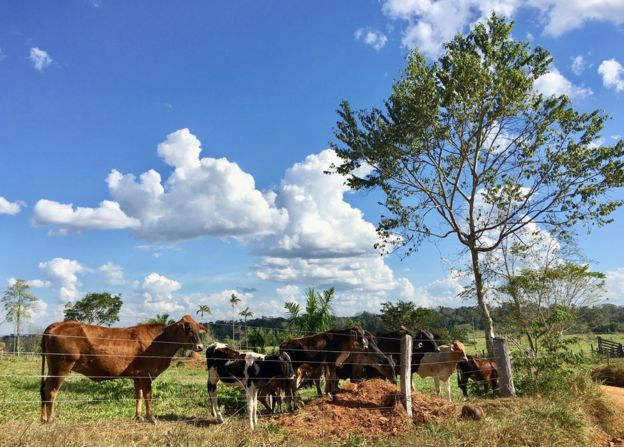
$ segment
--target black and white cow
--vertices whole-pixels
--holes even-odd
[[[221,382],[227,386],[237,386],[245,390],[247,399],[247,407],[250,414],[250,424],[253,429],[256,419],[257,401],[260,400],[267,409],[274,412],[274,406],[269,404],[266,398],[274,393],[275,388],[282,388],[287,393],[287,402],[292,410],[292,400],[294,381],[294,372],[288,356],[268,356],[252,352],[240,352],[222,343],[214,343],[206,348],[206,354],[208,373],[207,389],[210,396],[212,413],[219,422],[223,422],[223,416],[219,410],[217,398],[217,383]]]

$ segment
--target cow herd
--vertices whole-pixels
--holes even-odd
[[[222,343],[214,343],[205,348],[208,374],[207,386],[213,416],[220,422],[224,420],[219,408],[217,397],[217,383],[239,387],[245,390],[247,412],[251,429],[257,424],[258,401],[271,413],[282,410],[283,402],[289,411],[294,411],[299,403],[298,388],[306,381],[316,385],[317,393],[321,396],[321,379],[325,379],[325,393],[336,400],[339,380],[361,381],[370,378],[382,378],[395,383],[400,371],[401,338],[407,333],[413,336],[411,372],[434,379],[437,393],[440,394],[440,381],[445,382],[450,400],[449,377],[457,367],[460,387],[466,396],[466,383],[469,378],[487,383],[496,390],[496,365],[490,361],[466,356],[463,343],[455,340],[451,346],[438,346],[432,334],[423,330],[413,334],[404,327],[395,332],[373,333],[356,326],[347,329],[327,331],[308,336],[290,339],[280,344],[278,354],[270,355],[239,351]],[[152,381],[166,369],[177,351],[181,348],[202,351],[201,335],[207,330],[187,315],[174,324],[142,324],[127,328],[107,328],[71,321],[53,323],[45,330],[42,338],[41,393],[41,421],[48,422],[54,420],[54,402],[64,380],[72,370],[97,381],[128,377],[134,381],[136,410],[135,419],[143,420],[141,402],[145,401],[146,417],[152,423],[156,422],[152,405]]]

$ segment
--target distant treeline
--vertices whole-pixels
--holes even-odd
[[[443,338],[455,338],[466,339],[472,332],[484,329],[476,306],[466,306],[454,308],[440,306],[434,309],[419,308],[420,313],[417,321],[406,325],[422,327],[438,334]],[[577,308],[577,320],[571,332],[578,333],[591,333],[602,334],[616,332],[624,332],[624,307],[611,304],[604,304],[599,306]],[[343,327],[358,324],[371,331],[379,331],[394,330],[400,316],[389,317],[389,312],[377,314],[363,311],[350,317],[334,317],[334,327]],[[282,332],[286,337],[297,336],[296,332],[281,331],[288,329],[288,319],[281,317],[263,317],[246,320],[250,335],[255,328],[274,330],[277,342]],[[226,341],[232,338],[232,320],[220,320],[204,324],[210,329],[212,337],[218,340]],[[23,352],[40,352],[40,335],[21,335],[20,340]],[[506,311],[505,307],[496,307],[491,310],[495,325],[499,331],[503,330],[502,323]],[[0,340],[0,351],[13,352],[14,335],[5,335]],[[245,326],[242,320],[235,322],[235,339],[240,340]]]
[[[464,306],[457,308],[440,306],[434,309],[426,309],[426,318],[420,321],[421,327],[446,335],[449,331],[460,329],[462,333],[471,330],[484,330],[477,306]],[[577,319],[572,332],[577,333],[597,333],[624,332],[624,307],[611,304],[604,304],[599,306],[577,308]],[[393,330],[397,328],[388,325],[383,315],[367,312],[362,312],[349,317],[335,317],[334,327],[344,327],[354,324],[359,324],[371,331],[380,331]],[[281,317],[262,317],[247,320],[247,327],[252,328],[256,327],[282,330],[288,328],[288,319]],[[232,320],[218,320],[213,323],[206,323],[210,328],[215,338],[222,340],[232,338]],[[505,307],[493,307],[491,311],[496,328],[504,319],[506,312]],[[243,327],[243,321],[236,322],[235,337],[238,338],[239,332]]]

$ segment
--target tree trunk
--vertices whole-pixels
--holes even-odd
[[[489,359],[494,357],[494,349],[493,345],[494,333],[493,324],[489,309],[485,300],[482,277],[479,263],[478,252],[475,245],[470,248],[475,285],[478,305],[484,327],[486,345]]]
[[[15,339],[14,346],[14,350],[16,353],[18,357],[19,355],[19,350],[20,346],[19,343],[20,323],[19,318],[19,314],[18,312],[18,316],[16,319]]]

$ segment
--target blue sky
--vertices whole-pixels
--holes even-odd
[[[215,318],[230,318],[229,295],[235,291],[256,315],[280,315],[285,300],[300,300],[306,287],[337,287],[337,312],[345,314],[377,309],[384,300],[409,299],[423,305],[462,305],[456,294],[460,286],[447,267],[459,263],[456,243],[425,244],[418,253],[402,261],[398,255],[381,258],[371,250],[378,216],[375,193],[355,194],[345,190],[340,179],[321,174],[335,156],[328,149],[340,100],[347,99],[357,108],[381,104],[399,74],[409,49],[417,47],[432,59],[439,55],[441,44],[494,9],[515,19],[514,37],[547,47],[556,59],[550,74],[539,82],[542,92],[569,94],[579,110],[603,109],[613,117],[602,135],[608,145],[624,134],[624,3],[597,0],[590,10],[583,1],[541,0],[420,0],[282,2],[137,2],[74,0],[59,5],[51,2],[5,2],[0,5],[0,248],[0,283],[4,288],[14,277],[29,280],[41,302],[32,318],[33,329],[62,317],[62,306],[91,291],[107,291],[124,295],[121,324],[132,324],[156,313],[194,313],[198,303],[211,305]],[[618,249],[623,228],[624,212],[618,210],[615,223],[580,236],[579,245],[595,269],[608,273],[609,300],[624,304],[624,257]]]

